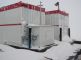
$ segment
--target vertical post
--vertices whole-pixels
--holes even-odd
[[[40,8],[40,26],[42,22],[41,19],[42,21],[41,17],[42,19],[41,15],[42,9],[41,10],[42,6],[43,6],[41,1],[40,0],[40,5],[38,5]]]
[[[68,28],[68,35],[70,38],[70,28]]]
[[[32,28],[29,28],[29,50],[31,47],[31,34]]]
[[[58,1],[58,12],[60,10],[59,3]]]
[[[59,36],[61,42],[62,40],[62,28],[60,28],[60,35]]]
[[[40,26],[42,22],[41,19],[42,21],[41,17],[42,19],[41,14],[41,9],[42,3],[41,5],[42,2],[40,0],[40,6],[39,4],[40,8]]]

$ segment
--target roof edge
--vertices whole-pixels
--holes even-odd
[[[64,11],[58,10],[54,10],[52,11],[46,11],[45,13],[46,15],[53,14],[60,14],[65,16],[69,16],[69,14]]]
[[[7,6],[5,6],[0,8],[0,12],[4,11],[9,10],[20,7],[24,7],[32,10],[40,11],[40,7],[30,4],[27,4],[21,1]],[[45,12],[45,8],[41,8],[41,12]]]

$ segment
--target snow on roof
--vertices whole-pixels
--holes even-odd
[[[33,24],[28,24],[29,27],[47,27],[51,26],[52,27],[54,25],[45,25]]]
[[[33,26],[40,26],[42,27],[47,26],[53,26],[51,25],[43,25],[33,24],[29,24],[27,25],[32,27]]]
[[[22,7],[27,8],[33,10],[40,11],[40,7],[30,4],[24,3],[21,1],[20,2],[6,6],[0,8],[0,12],[13,9],[15,8]],[[41,12],[45,12],[45,8],[41,8]]]
[[[69,14],[63,11],[59,10],[54,10],[52,11],[46,11],[45,13],[46,15],[53,14],[60,14],[66,16],[70,15]]]
[[[28,26],[38,26],[40,25],[34,24],[28,24]]]

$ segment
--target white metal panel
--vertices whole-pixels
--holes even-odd
[[[61,26],[64,27],[68,27],[69,25],[69,17],[68,16],[60,15],[60,20],[59,21]]]
[[[59,14],[48,14],[50,15],[46,15],[46,24],[49,25],[59,25],[59,19],[60,21],[59,16]]]
[[[69,27],[69,16],[65,16],[66,24],[67,27]]]
[[[1,43],[5,43],[15,45],[20,45],[21,43],[21,34],[23,34],[19,32],[22,30],[21,27],[17,26],[0,26],[0,39]],[[21,11],[22,7],[18,8],[17,8],[5,11],[1,12],[0,13],[0,25],[3,24],[1,25],[8,24],[14,24],[22,22],[21,21]]]
[[[43,47],[47,45],[53,44],[54,38],[54,27],[52,26],[33,26],[32,29],[32,34],[33,36],[37,36],[37,39],[35,40],[30,41],[32,42],[32,47],[39,47],[37,48],[42,47]]]
[[[49,26],[51,27],[40,27],[40,46],[43,46],[52,44],[54,40],[54,30],[53,26]]]
[[[43,12],[40,14],[42,15],[41,18],[42,16],[41,23],[43,25],[45,25],[45,13]]]
[[[33,10],[25,8],[23,8],[23,20],[27,21],[29,25],[30,24],[40,24],[40,12],[38,11]],[[41,16],[42,24],[45,24],[45,13],[43,13],[45,12],[41,13]]]
[[[4,40],[3,31],[4,31],[2,26],[1,28],[0,26],[0,44],[4,44]]]
[[[54,25],[55,26],[54,29],[54,34],[55,40],[59,40],[60,30],[61,27],[62,29],[62,36],[69,34],[68,33],[69,20],[69,18],[70,17],[59,14],[50,14],[46,15],[46,25]]]
[[[3,29],[4,30],[3,33],[3,37],[4,43],[12,45],[21,46],[22,42],[21,38],[22,40],[22,26],[4,26]]]
[[[49,14],[47,15],[46,16],[46,20],[45,24],[50,25],[57,25],[64,26],[68,26],[69,24],[69,19],[68,18],[70,17],[59,14]]]
[[[4,17],[5,13],[4,12],[0,12],[0,24],[3,24],[5,21],[5,15]]]
[[[59,20],[60,20],[59,16],[61,15],[58,14],[53,14],[52,17],[52,21],[53,19],[52,25],[59,25]]]
[[[18,8],[17,8],[5,11],[1,12],[0,11],[0,15],[2,15],[0,18],[0,24],[8,24],[17,23],[21,21],[21,9],[22,7]]]
[[[47,25],[51,24],[50,17],[50,15],[45,15],[45,24]]]
[[[54,26],[54,38],[55,40],[59,40],[60,36],[60,28],[58,26]]]
[[[32,47],[36,46],[34,47],[39,47],[40,45],[39,39],[40,35],[39,36],[40,31],[39,27],[32,27],[32,42],[31,40],[32,44]]]
[[[68,27],[63,27],[62,30],[62,37],[65,37],[63,36],[68,35]]]

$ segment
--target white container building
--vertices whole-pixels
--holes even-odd
[[[55,10],[51,11],[47,11],[45,12],[46,16],[45,14],[46,18],[45,23],[47,25],[53,25],[54,27],[54,36],[56,40],[62,40],[62,37],[69,34],[70,36],[69,31],[69,14],[63,11],[58,10]]]
[[[23,39],[23,46],[27,47],[25,46],[29,47],[29,43],[30,45],[31,44],[30,48],[31,46],[32,48],[37,47],[37,48],[46,47],[48,45],[50,45],[54,43],[54,26],[46,25],[40,25],[42,26],[38,25],[34,25],[30,24],[31,25],[26,25],[24,31],[24,35],[21,37],[23,37],[22,41]],[[31,29],[30,33],[29,30],[29,29]],[[29,36],[29,35],[31,35],[30,39]],[[30,40],[31,37],[31,41]],[[30,41],[30,42],[29,42],[29,41]]]
[[[32,26],[31,27],[31,48],[33,47],[43,47],[47,45],[52,44],[54,39],[54,27],[52,26],[46,26],[45,23],[45,8],[41,8],[41,13],[40,11],[40,7],[29,4],[23,3],[24,2],[19,2],[17,3],[3,7],[0,8],[0,43],[4,44],[8,44],[18,46],[22,46],[29,47],[30,49],[29,44],[30,43],[29,40],[27,40],[23,39],[23,38],[27,32],[26,33],[24,32],[25,28],[26,23],[29,28],[31,23],[32,24],[34,25]],[[32,34],[35,38],[33,40],[32,38]],[[28,32],[28,37],[25,37],[29,39],[30,37],[29,38],[29,34]],[[41,14],[41,22],[40,19],[40,12]],[[36,38],[37,36],[37,40]],[[53,36],[50,36],[51,35]],[[33,41],[34,40],[36,41]]]
[[[23,21],[26,21],[28,25],[29,24],[38,24],[39,26],[40,22],[40,12],[41,14],[41,24],[44,25],[45,23],[45,8],[41,8],[41,13],[40,11],[40,7],[29,4],[23,3],[24,2],[19,2],[14,4],[13,4],[3,7],[0,8],[0,24],[7,24],[20,23]]]
[[[54,11],[49,11],[45,12],[45,8],[40,8],[40,7],[25,3],[21,2],[20,2],[6,6],[0,8],[0,43],[3,44],[8,44],[18,46],[23,46],[29,48],[35,48],[33,47],[39,48],[44,47],[48,45],[53,44],[54,40],[62,40],[62,38],[64,35],[68,35],[68,30],[70,33],[69,22],[69,18],[68,20],[69,16],[68,13],[61,11],[56,10]],[[40,17],[40,13],[41,15],[41,20]]]

